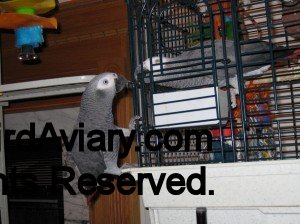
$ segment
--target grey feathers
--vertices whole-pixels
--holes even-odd
[[[221,39],[214,42],[215,52],[214,56],[211,46],[211,41],[205,41],[204,44],[195,49],[183,52],[182,54],[174,58],[161,57],[161,59],[158,57],[149,58],[143,63],[143,67],[148,70],[152,70],[154,73],[154,81],[158,82],[161,85],[175,88],[194,87],[198,87],[206,85],[214,84],[213,74],[213,57],[215,59],[218,83],[219,87],[226,86],[226,70],[228,71],[228,77],[232,79],[236,77],[236,62],[234,42],[230,40],[225,40],[226,47],[223,48],[223,43]],[[264,65],[267,65],[270,61],[269,45],[265,42],[259,42],[241,46],[242,57],[242,61],[245,66],[243,69],[244,75],[251,71],[258,69]],[[244,55],[250,52],[255,52],[251,55]],[[200,47],[203,49],[203,53],[199,48]],[[161,82],[165,80],[169,80],[166,82]],[[164,74],[160,74],[162,70]],[[227,64],[227,69],[226,69],[225,64]]]
[[[223,41],[219,40],[214,41],[212,46],[211,40],[207,41],[204,41],[203,45],[184,52],[180,55],[174,58],[160,57],[155,57],[149,58],[143,62],[143,69],[153,72],[153,81],[160,85],[180,89],[194,87],[201,87],[209,85],[214,85],[218,84],[218,87],[228,86],[226,81],[228,78],[228,84],[234,88],[230,91],[235,95],[231,95],[233,109],[236,105],[235,96],[239,91],[237,69],[236,67],[237,63],[236,59],[234,41],[230,40]],[[269,69],[271,58],[270,50],[272,46],[265,42],[260,41],[238,46],[240,47],[243,72],[243,77],[259,75]],[[144,80],[149,83],[149,77]]]
[[[117,138],[114,138],[113,145],[113,152],[91,151],[87,148],[87,141],[88,133],[94,130],[100,130],[104,132],[105,136],[105,145],[107,150],[108,142],[108,130],[112,130],[117,129],[114,123],[114,119],[112,111],[114,98],[117,92],[119,92],[126,87],[128,82],[125,78],[113,73],[103,73],[98,75],[93,79],[91,80],[83,94],[81,100],[79,115],[78,114],[77,124],[82,123],[84,124],[84,128],[85,138],[83,147],[85,151],[81,152],[79,150],[81,142],[77,138],[72,151],[73,158],[81,173],[90,173],[96,176],[102,173],[110,173],[118,175],[120,171],[117,164],[119,149],[119,142]]]

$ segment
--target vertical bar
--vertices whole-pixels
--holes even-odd
[[[196,216],[197,224],[207,224],[207,209],[204,207],[199,207],[197,208],[196,209]]]
[[[134,36],[135,36],[133,16],[131,1],[129,0],[127,0],[127,12],[129,19],[128,17],[129,36],[130,57],[131,69],[131,80],[135,82],[136,78],[135,76],[135,72],[132,68],[136,68],[137,64],[135,63],[136,61],[136,56],[135,51],[136,49],[135,44],[135,40]],[[137,93],[136,84],[133,89],[133,95],[134,111],[134,115],[137,115],[138,113],[137,97]]]
[[[296,150],[295,148],[296,158],[297,159],[299,159],[298,142],[297,139],[298,138],[297,133],[296,115],[297,117],[296,112],[294,107],[295,103],[294,96],[293,84],[291,83],[290,82],[291,98],[292,111],[293,123],[294,134],[293,132],[294,135],[295,143]]]
[[[219,6],[221,25],[222,35],[221,40],[222,38],[222,47],[224,64],[225,74],[226,83],[227,93],[227,100],[230,110],[230,119],[231,131],[232,129],[232,125],[233,121],[232,117],[231,102],[230,91],[229,82],[228,69],[227,62],[227,58],[226,39],[225,41],[226,35],[225,18],[223,5],[222,5],[220,1],[218,1],[218,8]],[[222,121],[220,113],[220,111],[219,109],[218,115],[220,120],[219,123],[220,140],[222,161],[224,164],[225,160],[224,143],[223,136],[222,125]],[[220,102],[218,102],[218,106],[220,109]],[[235,155],[234,157],[234,163],[235,161]],[[234,155],[236,154],[233,151]],[[233,146],[234,148],[234,143]],[[228,90],[229,88],[229,92]]]
[[[161,30],[161,16],[159,10],[159,6],[160,8],[159,2],[155,2],[155,4],[151,5],[151,9],[147,19],[146,22],[146,34],[148,42],[147,41],[148,57],[150,58],[154,57],[153,56],[153,41],[155,42],[156,40],[152,38],[151,31],[153,23],[153,21],[151,18],[155,17],[159,14],[159,18],[158,18],[156,23],[158,34],[159,34],[157,40],[159,48],[160,66],[161,73],[162,69],[162,53],[161,49],[162,37],[160,34],[162,33]],[[151,68],[149,78],[150,82],[149,84],[150,90],[150,94],[149,99],[150,101],[148,105],[150,105],[151,111],[151,127],[155,126],[154,119],[154,113],[153,115],[154,109],[153,99],[154,89],[154,77],[153,64],[153,60],[151,59],[150,62],[150,66]],[[149,127],[149,123],[147,123],[147,128]],[[156,53],[156,48],[155,51]]]
[[[280,121],[277,120],[276,122],[277,124],[277,129],[279,142],[280,154],[280,160],[283,160],[283,155],[282,142],[281,129],[280,125]]]
[[[136,45],[135,36],[136,32],[134,26],[135,22],[133,17],[134,15],[132,8],[132,4],[133,4],[131,0],[127,0],[127,7],[128,21],[129,41],[130,53],[131,73],[131,79],[133,83],[134,81],[134,85],[132,89],[133,93],[133,97],[134,115],[140,115],[140,111],[139,106],[138,99],[137,78],[136,76],[135,78],[135,72],[134,68],[137,69],[137,65],[136,60],[138,63],[136,52]],[[138,163],[140,167],[142,163],[142,159],[141,152],[138,152]],[[139,127],[137,127],[137,132],[136,136],[138,145],[140,142]]]
[[[272,29],[273,25],[272,16],[269,3],[271,1],[269,0],[265,0],[265,4],[267,23],[268,38],[269,46],[269,51],[271,62],[272,75],[273,83],[273,91],[275,107],[275,110],[278,110],[278,103],[277,88],[277,84],[275,74],[275,64],[273,52],[272,37]]]
[[[155,16],[159,15],[157,21],[156,20],[158,34],[161,34],[161,24],[162,26],[161,19],[161,13],[160,8],[161,6],[159,1],[155,1],[155,4],[151,5],[151,13],[149,13],[149,18],[147,18],[146,27],[147,39],[149,43],[148,46],[148,51],[150,46],[150,53],[149,57],[152,58],[153,57],[152,52],[153,52],[152,47],[153,46],[152,42],[156,40],[153,40],[151,31],[153,23],[151,19],[154,13]],[[154,109],[153,96],[155,92],[154,84],[154,78],[153,65],[152,67],[153,62],[151,58],[150,62],[151,69],[149,78],[150,80],[150,91],[149,102],[151,110],[151,128],[153,128],[156,124],[155,125],[154,113]],[[159,51],[160,63],[160,74],[163,70],[162,63],[162,49],[161,51],[162,43],[162,37],[163,36],[159,35],[158,40]],[[152,153],[156,155],[156,164],[154,165],[161,166],[160,152],[161,150],[157,151],[159,152],[150,152],[151,155]],[[149,123],[146,131],[148,131]],[[164,34],[164,38],[165,36],[165,32],[163,32]]]
[[[241,114],[242,128],[244,144],[245,161],[248,161],[248,143],[246,127],[247,127],[247,118],[246,105],[244,89],[243,69],[242,65],[241,52],[240,44],[239,40],[240,40],[238,24],[238,6],[237,8],[238,3],[237,0],[233,0],[231,6],[232,15],[233,27],[233,33],[235,49],[236,66],[237,72],[237,76],[238,80],[241,105]]]
[[[212,65],[213,83],[215,84],[214,87],[214,92],[215,96],[214,96],[216,104],[217,116],[219,119],[220,141],[222,162],[224,163],[224,152],[223,137],[221,129],[221,121],[222,123],[220,108],[220,103],[218,95],[219,93],[218,75],[218,71],[216,65],[217,61],[215,45],[215,26],[214,22],[211,22],[211,28],[210,32],[211,38],[210,36],[211,41],[212,55],[212,60],[213,64]],[[210,21],[214,21],[214,11],[213,11],[211,6],[208,5],[208,12],[210,17]],[[223,10],[221,9],[223,8],[219,8],[219,11]],[[223,46],[223,53],[224,51],[224,44]],[[216,5],[219,7],[220,7],[220,5]],[[226,51],[225,49],[225,53],[226,55]]]
[[[148,34],[151,30],[151,27],[148,26],[148,22],[151,18],[152,14],[152,7],[155,7],[147,1],[146,1],[142,3],[137,3],[139,4],[143,4],[143,10],[139,13],[141,13],[140,18],[137,18],[137,19],[139,26],[137,27],[138,41],[138,45],[139,61],[142,62],[145,60],[144,56],[148,56],[150,59],[152,56],[153,51],[152,50],[153,46]],[[149,122],[148,109],[149,111],[148,104],[147,89],[145,86],[145,74],[144,74],[142,66],[141,65],[141,70],[142,78],[140,79],[141,85],[140,96],[141,98],[140,105],[142,109],[143,123],[143,132],[147,132],[150,121]],[[149,159],[149,160],[145,162],[147,166],[152,166],[152,152],[148,151],[148,153],[145,147],[141,148],[145,154],[145,155],[149,155],[149,157],[145,157]],[[150,11],[149,13],[149,9],[150,7]],[[150,77],[151,79],[151,75],[150,73]],[[152,61],[151,59],[150,64]],[[152,68],[152,63],[151,66]]]
[[[0,105],[0,151],[0,173],[6,174],[5,159],[4,137],[4,123],[3,106]],[[1,220],[0,220],[2,224],[7,224],[9,223],[8,204],[7,196],[6,195],[2,195],[2,184],[0,184],[0,216]],[[2,53],[1,38],[1,34],[0,36],[0,86],[2,83]]]

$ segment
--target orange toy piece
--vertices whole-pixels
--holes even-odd
[[[270,91],[268,90],[271,85],[272,84],[254,84],[251,80],[246,86],[246,92],[245,97],[247,102],[246,105],[246,109],[247,113],[250,113],[254,115],[247,115],[250,116],[257,116],[262,118],[263,116],[267,116],[271,119],[274,118],[274,114],[271,113],[270,110],[268,102],[267,102],[270,96]],[[238,97],[237,100],[237,106],[234,110],[233,112],[233,116],[236,120],[240,120],[241,118],[241,103]],[[260,109],[263,108],[263,115],[260,114]],[[255,102],[253,101],[261,101],[259,102]],[[237,130],[237,133],[241,131]],[[261,90],[261,89],[265,89],[266,90]],[[260,105],[260,108],[257,106]],[[260,91],[257,90],[260,89]]]
[[[43,28],[52,29],[57,29],[57,22],[56,18],[52,17],[53,18],[47,18],[34,15],[23,14],[9,13],[3,13],[5,14],[0,14],[0,27],[4,29],[16,29],[21,27],[36,26],[42,26]]]

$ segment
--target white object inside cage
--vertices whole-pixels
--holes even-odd
[[[228,105],[227,92],[214,87],[210,87],[206,88],[203,88],[164,93],[153,94],[154,112],[155,125],[157,129],[162,128],[188,127],[195,126],[217,125],[221,122],[222,126],[226,124],[229,110]]]

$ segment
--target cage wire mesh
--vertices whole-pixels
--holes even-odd
[[[299,131],[300,85],[299,80],[300,74],[298,57],[299,53],[300,23],[299,16],[300,6],[298,1],[245,0],[241,1],[193,0],[128,0],[129,30],[130,35],[132,78],[135,85],[134,94],[135,114],[141,116],[141,122],[138,126],[139,162],[140,166],[158,166],[226,162],[269,160],[299,158]],[[145,134],[152,129],[159,129],[164,136],[169,130],[177,130],[183,135],[183,141],[175,134],[168,135],[169,146],[183,145],[177,150],[169,151],[164,144],[162,149],[157,151],[149,150],[145,143]],[[197,144],[196,134],[187,136],[185,130],[209,130],[212,136],[212,150],[207,150],[208,138],[205,134],[201,136],[201,145]],[[151,146],[156,146],[163,140],[153,135],[151,139]],[[186,150],[187,145],[190,150]]]

